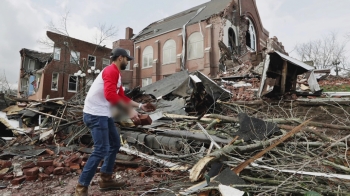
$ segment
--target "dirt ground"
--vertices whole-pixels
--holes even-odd
[[[153,171],[144,175],[144,172],[139,172],[133,169],[126,169],[126,170],[117,172],[116,174],[122,176],[121,179],[127,181],[127,186],[120,190],[105,191],[100,192],[98,182],[100,173],[96,173],[89,187],[89,195],[98,196],[102,195],[107,196],[138,196],[149,190],[162,186],[163,188],[169,187],[173,190],[184,186],[185,180],[180,180],[184,183],[178,182],[171,183],[171,178],[178,178],[182,176],[175,173]],[[0,195],[3,196],[68,196],[73,195],[79,176],[79,175],[72,173],[64,175],[51,175],[49,179],[42,181],[37,180],[32,182],[24,181],[22,184],[15,186],[8,182],[0,181],[0,185],[7,185],[8,188],[0,189]],[[159,191],[153,194],[147,194],[148,196],[153,195],[171,196],[172,194],[162,193]],[[169,185],[163,182],[170,182]]]

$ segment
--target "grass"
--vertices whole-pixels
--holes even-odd
[[[324,89],[323,92],[350,92],[350,85],[348,84],[343,84],[341,85],[328,85],[320,86],[321,89]]]

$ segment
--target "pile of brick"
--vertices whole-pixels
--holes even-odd
[[[50,150],[46,150],[45,154],[28,161],[8,160],[0,160],[0,180],[9,181],[12,185],[16,185],[20,184],[25,181],[34,181],[38,180],[42,181],[50,178],[55,175],[64,175],[69,173],[73,173],[80,174],[89,156],[90,155],[86,154],[66,152],[56,156],[54,152]],[[15,167],[19,164],[19,168]]]
[[[258,91],[260,84],[260,82],[258,78],[249,78],[251,79],[245,79],[235,83],[237,84],[236,86],[228,83],[224,84],[224,88],[228,90],[232,93],[232,97],[231,101],[248,101],[257,100],[256,92]]]

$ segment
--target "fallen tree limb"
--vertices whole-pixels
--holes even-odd
[[[212,129],[215,125],[219,123],[221,121],[219,119],[215,119],[205,128],[208,130]]]
[[[332,138],[326,136],[315,130],[307,128],[303,128],[302,131],[308,132],[313,134],[317,136],[321,139],[326,142],[334,142],[337,141]],[[293,126],[287,125],[276,125],[281,129],[287,130],[291,130],[296,127]]]
[[[350,126],[336,125],[331,124],[323,123],[312,121],[311,120],[308,124],[309,126],[313,126],[323,128],[328,128],[342,130],[346,130],[350,131]],[[235,117],[232,117],[215,114],[210,114],[203,116],[206,117],[205,121],[207,121],[207,118],[213,118],[221,120],[221,122],[226,123],[238,123],[239,121],[239,119]],[[262,119],[263,121],[276,123],[279,124],[286,124],[297,123],[301,123],[301,119],[297,118],[288,118],[286,119],[282,118],[278,118],[276,119]],[[279,128],[283,128],[286,126],[284,125],[279,125],[278,124]],[[290,128],[287,129],[290,130]]]
[[[313,126],[323,128],[328,128],[340,130],[345,130],[350,131],[350,126],[336,125],[324,123],[317,122],[311,121],[308,124],[309,126]],[[297,121],[300,123],[301,120]]]
[[[167,130],[153,129],[156,133],[158,135],[170,136],[183,138],[185,139],[201,141],[202,142],[211,143],[211,142],[204,133],[196,133],[187,131],[175,130]],[[212,138],[215,142],[223,144],[227,144],[232,140],[228,139],[223,139],[218,137],[214,135],[211,135]],[[125,131],[121,131],[122,133]]]
[[[190,173],[189,177],[192,183],[193,182],[197,181],[202,178],[203,173],[206,169],[210,162],[220,159],[223,155],[228,154],[232,152],[236,152],[241,153],[254,151],[259,149],[263,149],[265,145],[266,146],[270,144],[274,141],[281,139],[284,135],[275,138],[269,139],[271,140],[264,141],[254,144],[243,146],[228,145],[220,149],[213,152],[207,156],[198,161],[193,167]]]
[[[309,119],[293,129],[293,130],[289,132],[284,136],[276,142],[265,149],[257,154],[253,156],[253,157],[242,163],[232,170],[237,174],[238,174],[247,166],[251,163],[255,161],[255,160],[259,158],[269,151],[274,148],[279,144],[284,142],[284,141],[300,131],[301,130],[303,126],[307,125],[311,119]]]
[[[239,121],[239,119],[235,117],[223,116],[224,115],[212,114],[208,114],[203,116],[207,118],[212,118],[221,120],[221,122],[226,123],[238,123]]]

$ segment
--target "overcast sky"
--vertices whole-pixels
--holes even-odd
[[[16,84],[19,78],[20,57],[19,52],[22,48],[26,48],[41,51],[45,50],[45,47],[39,44],[38,40],[45,38],[48,24],[52,21],[56,24],[58,24],[62,16],[68,9],[69,13],[69,25],[68,29],[71,36],[88,41],[93,42],[99,24],[115,25],[118,29],[118,34],[113,40],[107,40],[105,44],[111,48],[112,42],[125,36],[125,28],[129,26],[134,29],[134,33],[137,33],[150,23],[192,7],[208,1],[207,0],[100,0],[49,0],[0,0],[0,71],[5,72],[9,83]],[[270,33],[270,37],[277,36],[285,47],[287,52],[292,51],[297,43],[302,43],[314,39],[321,38],[331,31],[337,32],[341,37],[350,31],[350,14],[349,10],[350,6],[350,0],[339,0],[335,1],[323,0],[256,0],[263,25]]]

